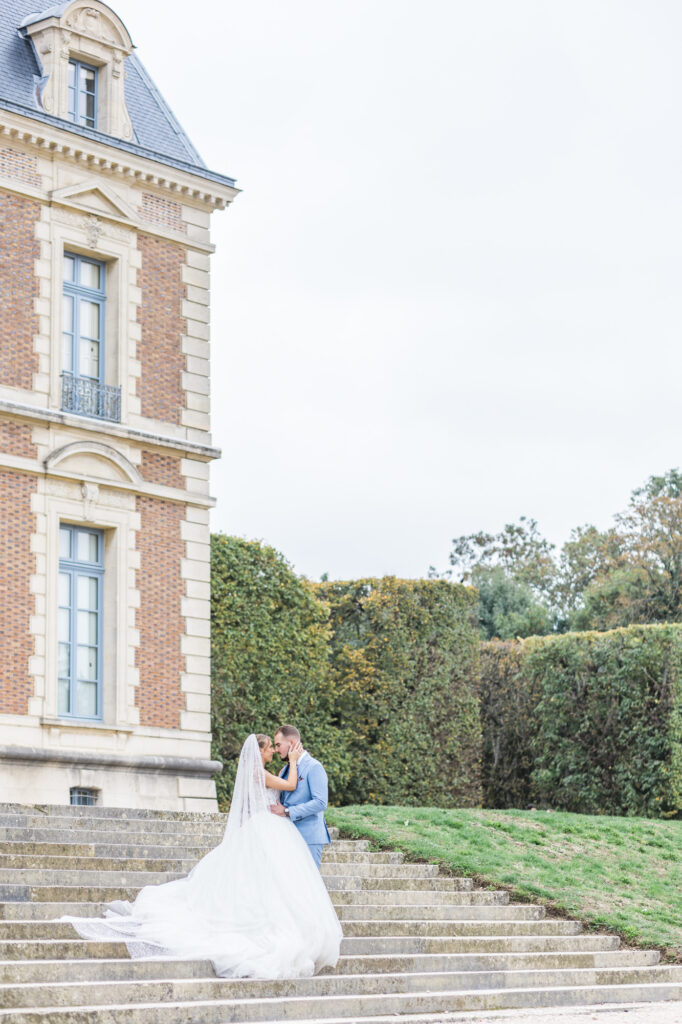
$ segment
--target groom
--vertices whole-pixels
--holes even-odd
[[[298,785],[293,792],[284,791],[280,793],[281,804],[270,805],[270,809],[273,813],[287,817],[295,824],[306,843],[319,870],[323,847],[331,842],[324,816],[328,801],[328,781],[326,772],[320,762],[311,757],[305,750],[297,761]],[[300,734],[293,725],[283,725],[274,733],[275,749],[282,760],[287,760],[290,748],[300,742]],[[280,773],[280,777],[287,779],[291,764],[287,762]]]

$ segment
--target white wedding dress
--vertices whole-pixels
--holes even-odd
[[[209,959],[220,976],[276,979],[309,976],[338,961],[342,929],[319,872],[297,828],[286,818],[270,813],[269,804],[277,801],[276,791],[266,789],[264,769],[255,735],[249,736],[242,749],[224,839],[183,878],[143,888],[133,903],[117,901],[108,905],[105,918],[65,917],[85,939],[125,941],[132,958],[158,958]]]

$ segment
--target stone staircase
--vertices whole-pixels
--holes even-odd
[[[181,876],[222,837],[225,816],[91,807],[0,805],[0,1024],[224,1024],[229,1021],[365,1021],[437,1021],[465,1011],[667,1000],[682,1000],[682,966],[660,965],[657,952],[621,949],[618,937],[583,932],[577,922],[546,918],[541,907],[511,904],[506,893],[473,889],[470,879],[443,877],[434,865],[405,863],[399,852],[370,853],[367,842],[335,840],[325,853],[322,871],[344,929],[341,959],[334,970],[306,980],[260,981],[216,978],[209,963],[171,960],[130,961],[124,943],[83,941],[68,924],[53,921],[63,914],[97,915],[111,899],[133,898],[142,885]]]

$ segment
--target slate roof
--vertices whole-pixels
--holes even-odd
[[[41,0],[0,0],[0,107],[111,146],[185,170],[222,184],[234,185],[234,179],[209,171],[135,53],[125,60],[125,91],[127,108],[132,122],[134,137],[130,143],[45,113],[36,103],[36,80],[40,72],[30,40],[19,35],[19,26],[33,20],[41,7]],[[59,13],[70,4],[46,5],[40,14]]]

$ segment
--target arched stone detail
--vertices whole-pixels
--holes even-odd
[[[122,454],[112,447],[103,443],[83,441],[68,444],[52,451],[44,460],[45,469],[49,472],[63,466],[65,462],[74,461],[79,457],[92,457],[106,462],[116,469],[116,475],[110,479],[122,479],[137,485],[144,482],[142,477],[137,468]]]

